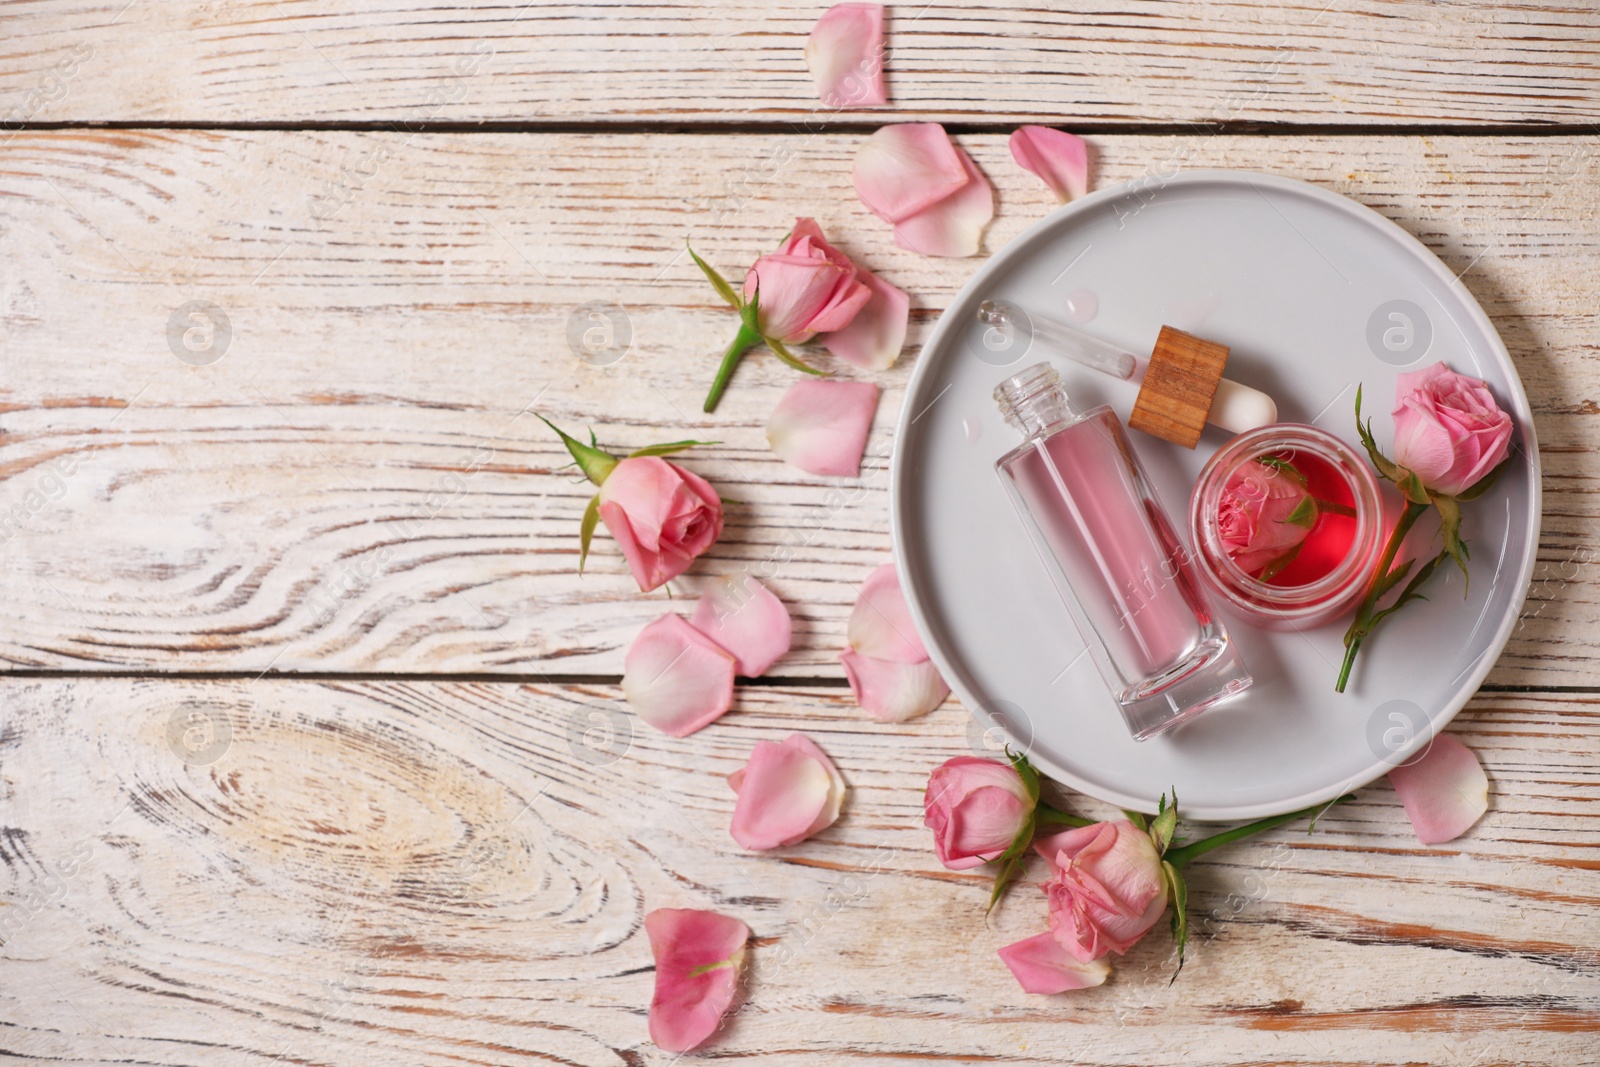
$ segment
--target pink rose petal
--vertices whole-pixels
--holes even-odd
[[[1085,194],[1087,187],[1087,147],[1082,139],[1068,132],[1036,125],[1026,125],[1012,133],[1009,144],[1013,158],[1020,166],[1041,178],[1061,202],[1065,203]]]
[[[735,996],[750,930],[742,921],[710,911],[683,909],[656,909],[645,916],[644,924],[655,962],[655,988],[649,1011],[649,1032],[652,1041],[663,1051],[686,1052],[700,1046],[715,1033]]]
[[[928,654],[916,627],[904,596],[894,564],[888,563],[877,567],[861,585],[848,625],[848,640],[852,650],[863,655],[906,663],[916,663],[928,659]]]
[[[795,381],[776,405],[767,424],[767,438],[774,453],[799,469],[820,476],[856,477],[859,471],[878,398],[878,387],[870,383],[820,379]]]
[[[681,737],[691,734],[723,715],[731,707],[736,664],[734,657],[679,615],[667,614],[647,625],[636,638],[625,657],[625,669],[621,685],[626,701],[643,720],[670,736]]]
[[[738,796],[730,827],[731,834],[743,848],[765,850],[798,843],[832,824],[840,813],[846,785],[831,761],[807,736],[795,732],[782,742],[758,741],[745,767],[729,776],[729,783]]]
[[[992,187],[965,152],[957,148],[956,152],[969,181],[952,195],[894,223],[895,242],[898,246],[924,255],[959,258],[975,255],[980,250],[982,233],[995,214]]]
[[[860,707],[875,719],[885,722],[903,722],[923,715],[938,707],[950,692],[931,661],[908,663],[876,658],[847,650],[840,655],[850,685]]]
[[[906,338],[910,305],[909,297],[905,292],[859,267],[856,279],[865,284],[873,295],[846,328],[819,336],[822,344],[833,354],[860,368],[868,370],[883,370],[893,365],[900,354]]]
[[[1392,769],[1387,776],[1402,803],[1419,841],[1424,844],[1439,844],[1454,840],[1475,824],[1488,808],[1488,780],[1476,755],[1449,734],[1441,734],[1434,738],[1431,747],[1419,761]]]
[[[758,581],[748,575],[729,575],[717,580],[700,598],[690,621],[693,626],[735,657],[739,673],[746,677],[758,677],[790,650],[792,637],[791,617],[785,605]]]
[[[962,155],[941,125],[934,123],[911,123],[885,126],[867,138],[858,151],[852,173],[854,186],[862,203],[886,222],[897,223],[952,195],[972,181],[971,171],[962,164]]]
[[[881,106],[886,103],[883,79],[883,5],[869,3],[840,3],[833,6],[819,18],[810,35],[805,50],[806,64],[814,79],[819,99],[829,107],[840,108]]]
[[[997,953],[1016,978],[1024,992],[1032,994],[1053,994],[1102,985],[1110,972],[1109,964],[1104,958],[1086,963],[1080,962],[1070,955],[1052,933],[1049,931],[999,949]]]

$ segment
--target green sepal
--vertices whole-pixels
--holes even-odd
[[[565,433],[543,416],[536,413],[537,417],[558,434],[580,469],[588,480],[597,486],[601,485],[620,461],[620,458],[591,445],[587,445]]]
[[[737,293],[726,280],[713,268],[696,254],[686,241],[686,247],[694,261],[719,295],[735,310],[741,310],[744,305],[742,300]]]
[[[698,446],[712,446],[722,443],[715,441],[682,440],[678,441],[648,446],[630,452],[626,458],[669,455]]]
[[[814,376],[827,376],[826,371],[810,366],[793,355],[784,344],[773,338],[765,338],[766,343],[778,358],[787,365],[795,369]]]
[[[1460,506],[1455,498],[1441,495],[1433,498],[1432,502],[1440,516],[1444,551],[1459,565],[1464,577],[1464,597],[1466,593],[1466,585],[1470,578],[1467,564],[1469,553],[1467,546],[1460,536],[1461,515]]]
[[[1005,754],[1021,780],[1034,806],[1028,818],[1006,850],[994,861],[999,865],[986,912],[992,911],[1009,885],[1024,867],[1037,824],[1037,804],[1040,792],[1040,783],[1038,774],[1024,754],[1013,752],[1008,745],[1005,750]]]
[[[1484,494],[1495,483],[1502,473],[1512,463],[1512,458],[1509,456],[1475,484],[1456,495],[1455,499],[1459,501],[1468,501],[1476,499]]]
[[[1161,866],[1163,879],[1168,893],[1171,934],[1178,953],[1178,965],[1169,981],[1169,986],[1182,970],[1188,934],[1187,911],[1187,887],[1183,876],[1173,864],[1163,861]]]
[[[1012,751],[1008,744],[1004,751],[1014,770],[1018,773],[1031,800],[1037,805],[1040,794],[1040,779],[1038,773],[1024,753]]]
[[[1170,845],[1177,827],[1178,811],[1175,789],[1173,803],[1167,806],[1165,793],[1160,799],[1157,816],[1151,823],[1148,832],[1158,852],[1164,854]]]
[[[1133,825],[1142,831],[1148,831],[1149,827],[1149,818],[1142,813],[1130,810],[1124,809],[1123,814]]]
[[[1397,485],[1408,500],[1426,504],[1426,496],[1414,475],[1383,455],[1377,445],[1371,430],[1371,418],[1363,422],[1361,415],[1362,387],[1358,385],[1355,407],[1356,424],[1360,439],[1369,456],[1370,461],[1383,477]],[[1413,482],[1412,491],[1408,491],[1407,481]],[[1420,498],[1412,492],[1423,494]]]
[[[1303,486],[1307,484],[1306,476],[1290,461],[1277,456],[1263,455],[1255,458],[1256,462],[1293,477]]]
[[[1298,526],[1308,530],[1314,526],[1318,518],[1319,510],[1313,499],[1309,496],[1305,496],[1289,515],[1279,521]]]
[[[1279,574],[1298,557],[1303,546],[1304,541],[1294,547],[1284,554],[1271,562],[1257,576],[1257,581],[1268,582]]]
[[[580,553],[579,574],[583,573],[587,555],[589,551],[593,535],[599,520],[599,506],[600,500],[598,492],[590,500],[583,514],[580,529]]]
[[[1398,468],[1404,476],[1398,479],[1392,479],[1404,497],[1411,503],[1426,504],[1430,502],[1431,498],[1420,478],[1414,473],[1404,468]]]

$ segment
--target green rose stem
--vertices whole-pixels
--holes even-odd
[[[747,301],[712,267],[689,247],[689,254],[721,298],[740,315],[740,329],[726,351],[703,407],[706,414],[714,411],[737,366],[749,349],[764,341],[781,361],[792,368],[811,375],[824,376],[825,372],[809,365],[794,356],[779,339],[762,335],[759,318],[759,284]]]
[[[1328,807],[1354,799],[1354,794],[1344,794],[1328,803],[1305,808],[1293,812],[1261,819],[1188,844],[1169,849],[1164,855],[1165,861],[1176,867],[1181,867],[1197,857],[1219,847],[1309,815],[1314,823],[1317,816]]]
[[[740,328],[726,351],[702,409],[708,413],[714,411],[736,367],[748,350],[763,340],[762,334],[756,324],[757,314],[757,301],[754,297],[749,303],[740,308]]]
[[[1391,567],[1402,543],[1419,517],[1430,508],[1428,504],[1408,501],[1385,546],[1383,553],[1344,640],[1346,651],[1336,686],[1336,692],[1344,692],[1355,660],[1363,641],[1387,612],[1376,611],[1378,601],[1409,571],[1411,560],[1392,572]],[[1420,572],[1389,611],[1399,607],[1401,602],[1415,595],[1418,587],[1432,572],[1436,559]]]

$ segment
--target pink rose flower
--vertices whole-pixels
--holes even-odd
[[[1293,472],[1257,459],[1239,466],[1227,481],[1219,506],[1218,527],[1223,549],[1246,574],[1258,576],[1299,547],[1316,521],[1317,510],[1305,487]]]
[[[790,236],[778,252],[760,257],[749,271],[743,288],[746,300],[756,296],[759,287],[758,314],[761,334],[785,344],[806,342],[817,334],[841,330],[850,324],[874,295],[849,258],[828,244],[815,220],[799,217]]]
[[[1507,457],[1512,429],[1511,418],[1500,409],[1485,382],[1454,372],[1441,362],[1422,370],[1399,374],[1393,415],[1395,422],[1395,461],[1418,477],[1426,488],[1437,494],[1455,496],[1472,487]]]
[[[708,482],[687,470],[656,456],[638,456],[621,459],[605,478],[598,495],[598,514],[619,545],[641,591],[650,592],[683,572],[718,539],[723,526],[722,500]]]
[[[931,773],[925,796],[925,825],[934,831],[936,853],[942,864],[952,870],[967,870],[1000,857],[1033,815],[1035,804],[1017,771],[1009,763],[969,756],[952,758]]]
[[[1034,848],[1050,862],[1051,876],[1043,887],[1047,897],[1053,935],[1077,961],[1087,963],[1111,953],[1124,954],[1155,924],[1167,907],[1167,891],[1161,868],[1161,857],[1149,835],[1125,819],[1068,830],[1034,842]]]

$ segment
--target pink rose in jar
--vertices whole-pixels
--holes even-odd
[[[1318,508],[1297,471],[1284,461],[1265,456],[1239,465],[1224,488],[1218,509],[1218,529],[1223,550],[1247,574],[1265,580],[1293,558],[1318,518]]]
[[[1396,390],[1394,460],[1416,476],[1430,492],[1455,497],[1476,484],[1507,457],[1513,422],[1499,407],[1484,381],[1459,374],[1441,362],[1419,371],[1399,374]]]

